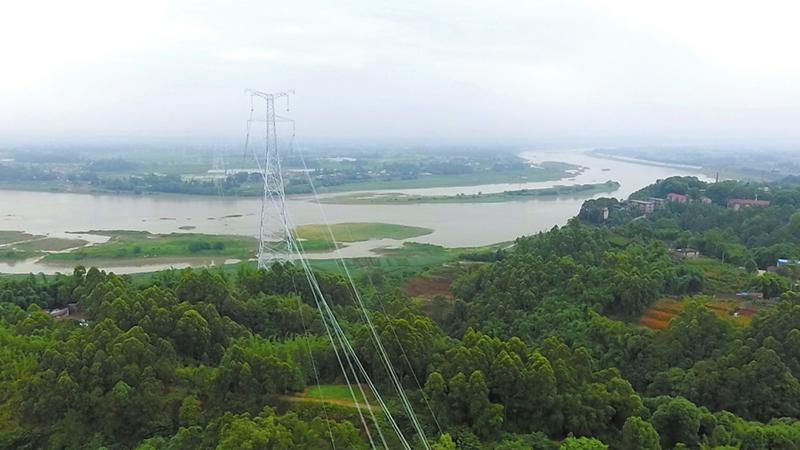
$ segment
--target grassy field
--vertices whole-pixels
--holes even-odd
[[[0,261],[18,261],[33,258],[40,255],[39,253],[21,250],[19,250],[12,248],[0,247]]]
[[[300,239],[303,250],[309,252],[324,252],[334,250],[336,246],[330,236],[331,231],[339,245],[348,243],[387,238],[394,239],[405,239],[430,234],[433,230],[426,228],[394,224],[376,223],[339,223],[330,225],[330,231],[325,224],[317,224],[301,225],[294,230]]]
[[[377,270],[386,275],[401,277],[418,273],[425,269],[457,258],[458,252],[440,246],[415,243],[405,243],[402,248],[380,250],[381,257],[347,258],[346,262],[352,274],[357,275]],[[326,259],[324,260],[312,260],[311,264],[314,269],[328,272],[343,273],[338,259]]]
[[[352,276],[357,278],[380,269],[383,275],[404,280],[422,273],[441,264],[458,260],[458,256],[466,250],[472,252],[485,250],[494,252],[495,246],[490,246],[473,249],[449,249],[441,246],[413,243],[406,243],[403,247],[396,249],[384,250],[381,257],[346,258],[345,262]],[[315,271],[344,274],[341,264],[340,259],[312,259],[308,261]],[[242,264],[256,266],[254,260],[245,262],[215,266],[211,270],[218,271],[234,277]],[[152,278],[153,272],[145,272],[127,275],[137,284],[147,284]],[[3,275],[12,278],[23,278],[27,275]]]
[[[215,235],[192,233],[153,234],[144,231],[100,230],[86,233],[109,236],[108,242],[85,246],[86,241],[75,239],[49,238],[17,232],[3,232],[0,237],[9,242],[31,239],[14,245],[7,244],[0,246],[0,260],[18,260],[45,255],[44,262],[72,262],[85,265],[100,264],[104,261],[128,261],[133,262],[145,260],[152,263],[159,259],[166,263],[180,258],[217,257],[248,259],[255,256],[258,248],[257,239],[245,236]],[[381,238],[404,239],[430,234],[433,230],[426,228],[384,223],[342,223],[330,225],[336,240],[343,244]],[[335,247],[324,224],[298,226],[297,231],[305,251],[312,252],[331,251]],[[334,260],[329,263],[313,261],[331,270],[335,265]],[[54,251],[62,251],[71,248],[76,249],[61,253],[44,253]],[[363,258],[370,261],[377,258]],[[363,265],[372,266],[372,262]]]
[[[355,276],[377,271],[384,275],[402,280],[415,276],[446,263],[457,261],[462,253],[493,252],[498,248],[506,247],[509,243],[500,243],[489,246],[470,248],[448,248],[436,245],[411,242],[406,242],[402,247],[377,251],[380,257],[349,258],[345,260],[351,273]],[[322,260],[312,260],[311,264],[314,269],[327,272],[343,273],[338,259],[324,259]]]
[[[326,225],[322,224],[300,225],[295,230],[298,237],[307,241],[330,241],[330,233],[332,232],[336,240],[342,242],[355,242],[364,241],[372,239],[382,239],[386,238],[395,239],[405,239],[430,234],[433,230],[426,228],[394,224],[378,223],[339,223],[330,225],[330,231]]]
[[[321,384],[310,386],[304,391],[290,396],[283,396],[283,399],[290,402],[326,403],[355,409],[356,405],[347,385],[341,384]],[[353,392],[361,408],[365,408],[366,404],[364,397],[356,385],[353,385]],[[375,411],[380,410],[371,394],[367,394],[367,398],[370,402],[369,408]],[[363,388],[367,393],[367,387]]]
[[[318,385],[313,385],[307,388],[300,396],[310,398],[319,398],[321,397],[326,400],[337,400],[341,401],[352,402],[353,398],[347,385],[341,384],[322,384]],[[360,402],[363,401],[363,396],[356,386],[353,386],[355,396]]]
[[[687,259],[686,263],[703,271],[705,278],[705,284],[704,293],[722,296],[732,296],[746,287],[749,279],[749,275],[741,269],[732,265],[724,263],[717,259],[706,257]]]
[[[189,233],[156,234],[140,231],[129,231],[114,230],[110,231],[91,231],[90,233],[111,236],[108,242],[85,247],[64,253],[55,253],[49,254],[45,257],[45,261],[96,261],[122,259],[199,256],[220,256],[243,259],[254,256],[258,246],[257,240],[251,237],[243,236],[213,235]]]
[[[384,275],[404,279],[414,276],[441,264],[457,260],[459,255],[466,249],[451,249],[435,245],[415,243],[405,243],[402,247],[395,249],[386,249],[381,251],[381,257],[371,257],[346,258],[345,262],[350,272],[355,278],[379,270]],[[335,258],[329,259],[312,259],[308,261],[314,270],[345,275],[340,260]],[[239,264],[228,264],[217,269],[230,274],[235,274]],[[147,279],[151,274],[133,274],[133,278]],[[253,262],[247,262],[241,264],[256,264]]]
[[[495,203],[513,201],[520,201],[541,198],[564,196],[588,196],[600,193],[613,192],[619,189],[620,183],[613,181],[603,183],[563,186],[556,186],[538,189],[526,189],[483,194],[467,194],[432,196],[406,195],[394,193],[382,194],[351,194],[332,197],[320,200],[324,203],[351,204],[411,204],[434,203]]]

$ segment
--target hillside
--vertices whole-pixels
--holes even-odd
[[[788,200],[796,186],[770,186],[772,205],[733,212],[717,202],[668,203],[644,218],[619,201],[593,200],[568,225],[517,240],[512,247],[477,249],[395,272],[376,266],[358,272],[356,282],[371,321],[432,449],[541,449],[794,448],[800,446],[800,292],[793,267],[757,271],[774,257],[797,258],[794,225],[798,205]],[[397,428],[407,437],[416,433],[375,345],[374,337],[343,273],[333,265],[315,276],[364,370],[383,395],[383,404],[344,374],[328,338],[327,327],[302,268],[288,264],[261,271],[242,263],[236,271],[186,269],[131,277],[78,268],[69,276],[0,279],[0,448],[334,448],[369,448],[377,430],[392,430],[385,412],[399,418]],[[596,224],[589,213],[600,202],[615,205],[607,220]],[[650,196],[675,188],[676,180],[665,180],[641,193]],[[692,259],[675,252],[676,243],[698,249],[704,256]],[[388,448],[402,446],[393,433],[386,434]],[[706,193],[720,187],[698,186]]]

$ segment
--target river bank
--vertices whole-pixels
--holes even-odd
[[[0,230],[16,230],[43,236],[68,236],[66,232],[97,229],[145,231],[156,234],[191,233],[256,237],[258,230],[259,199],[251,198],[176,196],[140,196],[79,194],[15,191],[0,191]],[[520,236],[539,232],[564,223],[578,213],[583,200],[609,194],[599,193],[578,198],[569,196],[543,197],[516,202],[497,202],[410,204],[318,204],[308,196],[287,198],[287,208],[292,226],[326,223],[364,222],[393,224],[430,229],[431,233],[411,238],[372,239],[352,244],[338,251],[345,258],[374,257],[381,249],[402,247],[405,242],[417,242],[452,248],[481,246],[515,239]],[[475,186],[391,190],[407,195],[458,195],[487,194],[512,190],[552,188],[557,185],[577,185],[602,183],[610,179],[620,183],[613,195],[621,199],[656,180],[676,175],[698,175],[694,171],[598,158],[583,151],[534,151],[521,154],[525,159],[535,164],[544,161],[561,161],[585,168],[577,175],[553,182],[503,183]],[[54,272],[53,267],[26,260],[10,262],[0,261],[0,273]],[[331,252],[312,255],[320,259],[334,257]],[[141,267],[118,269],[144,271]],[[148,267],[149,272],[165,267]]]

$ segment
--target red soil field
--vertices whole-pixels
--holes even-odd
[[[667,328],[669,321],[683,310],[684,304],[679,300],[666,298],[657,300],[650,308],[648,308],[638,322],[641,325],[652,329],[659,330]],[[745,307],[740,307],[737,302],[729,300],[718,300],[705,303],[706,308],[719,317],[724,318],[730,318],[742,325],[748,324],[751,317],[758,312],[754,309]],[[738,313],[736,316],[733,315],[734,311]]]
[[[438,295],[448,298],[452,297],[450,289],[453,280],[447,277],[417,276],[412,278],[402,285],[402,289],[407,296],[414,297],[418,297],[430,299]]]

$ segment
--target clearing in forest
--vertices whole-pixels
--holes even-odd
[[[670,320],[681,312],[685,305],[685,301],[669,298],[658,299],[650,308],[648,308],[638,322],[641,325],[654,330],[662,330],[667,328]],[[743,304],[733,300],[713,300],[705,303],[704,306],[719,317],[731,320],[735,323],[741,325],[748,325],[756,311],[752,306]]]
[[[356,407],[349,389],[346,384],[321,384],[307,387],[303,392],[292,395],[283,398],[292,402],[305,402],[328,403],[348,407]],[[361,408],[366,408],[363,395],[355,384],[353,390]],[[381,410],[374,399],[368,394],[368,398],[370,402],[369,408],[376,411]],[[364,391],[368,393],[368,388],[364,385]]]

